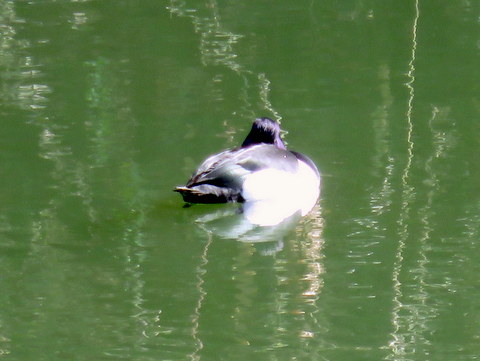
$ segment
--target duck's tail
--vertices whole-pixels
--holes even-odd
[[[238,194],[226,188],[210,185],[205,184],[196,186],[193,187],[179,186],[172,190],[179,193],[182,195],[184,201],[188,203],[225,203],[230,202],[241,201]]]

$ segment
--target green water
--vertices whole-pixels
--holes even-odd
[[[0,360],[370,360],[474,360],[480,358],[480,204],[478,155],[480,143],[480,6],[474,1],[224,1],[84,0],[42,1],[0,0]],[[241,236],[234,224],[213,225],[203,221],[236,210],[229,205],[184,207],[172,188],[185,182],[205,156],[240,143],[257,115],[281,119],[289,147],[310,155],[322,172],[321,202],[308,216],[251,242]]]

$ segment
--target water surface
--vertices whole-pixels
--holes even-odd
[[[0,116],[2,123],[0,146],[0,359],[11,360],[390,360],[473,360],[480,354],[480,296],[478,239],[480,230],[479,161],[479,7],[473,2],[395,1],[302,1],[291,3],[212,1],[22,1],[0,0]],[[289,147],[308,154],[322,171],[321,201],[307,216],[272,232],[256,233],[256,239],[246,237],[235,216],[234,204],[185,207],[171,188],[185,182],[198,163],[208,155],[241,143],[253,119],[262,115],[281,120]]]

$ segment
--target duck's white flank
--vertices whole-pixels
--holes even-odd
[[[262,202],[266,201],[281,204],[288,208],[294,208],[301,211],[302,216],[309,212],[316,202],[319,196],[320,190],[320,180],[315,171],[302,161],[299,161],[299,167],[296,173],[292,173],[275,169],[265,169],[251,174],[247,176],[243,186],[242,196],[246,202]]]

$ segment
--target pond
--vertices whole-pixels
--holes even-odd
[[[480,199],[478,154],[480,143],[480,6],[473,1],[321,1],[274,2],[264,1],[42,0],[0,0],[0,115],[2,123],[0,142],[0,360],[370,360],[474,360],[480,356]],[[171,190],[185,183],[200,162],[211,154],[240,145],[256,117],[269,117],[280,121],[288,147],[309,155],[322,173],[321,197],[310,213],[269,228],[250,229],[233,204],[183,206],[182,198]]]

